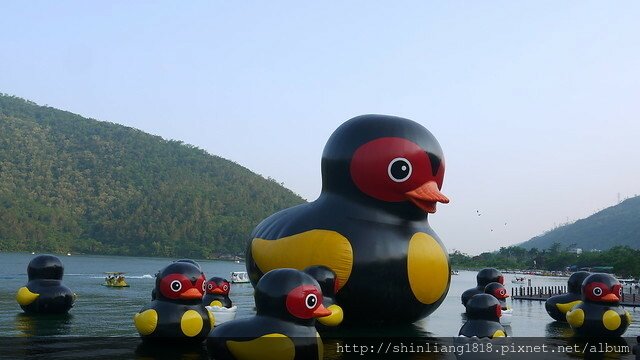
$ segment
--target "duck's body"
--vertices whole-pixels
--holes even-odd
[[[206,282],[205,289],[205,294],[203,298],[203,304],[206,306],[216,306],[230,308],[234,305],[229,297],[230,287],[230,283],[225,279],[218,277],[212,277]]]
[[[582,302],[581,286],[584,279],[590,275],[590,273],[585,271],[580,271],[572,274],[568,280],[568,293],[553,296],[546,300],[545,304],[545,308],[548,314],[556,321],[566,322],[566,313],[574,307]]]
[[[26,286],[19,289],[17,294],[16,299],[23,310],[28,313],[36,313],[59,314],[66,313],[70,310],[74,303],[75,297],[72,291],[62,283],[62,279],[64,270],[62,263],[58,258],[52,255],[41,255],[31,260],[27,268],[29,280]]]
[[[146,341],[165,341],[169,340],[183,343],[202,342],[209,333],[214,324],[214,317],[205,307],[202,302],[202,298],[204,290],[205,277],[199,267],[189,262],[179,261],[171,264],[160,271],[156,276],[156,285],[153,292],[155,299],[148,305],[141,309],[139,313],[134,316],[134,323],[142,338]]]
[[[500,324],[501,306],[498,300],[494,297],[488,294],[479,294],[474,296],[467,302],[466,311],[467,321],[462,327],[459,332],[459,336],[485,338],[503,337],[507,336],[504,327]]]
[[[323,345],[315,327],[315,317],[329,316],[330,312],[321,304],[322,295],[319,284],[309,275],[293,269],[277,269],[267,273],[256,286],[255,297],[257,315],[249,318],[240,319],[222,324],[214,329],[206,342],[210,353],[216,359],[220,360],[281,359],[318,360],[323,358],[322,353]]]
[[[611,275],[596,273],[588,276],[582,283],[582,303],[576,305],[566,313],[566,318],[575,333],[580,336],[593,337],[617,337],[622,335],[626,330],[632,321],[630,313],[624,309],[619,304],[620,298],[622,294],[622,288],[619,282]]]
[[[450,271],[447,252],[438,237],[429,225],[426,212],[435,212],[435,202],[449,202],[439,191],[444,171],[441,149],[431,134],[420,125],[405,119],[385,116],[370,115],[355,118],[342,125],[328,141],[322,159],[323,191],[316,201],[284,210],[267,218],[255,228],[247,253],[247,270],[254,285],[265,272],[276,268],[289,267],[300,269],[315,265],[323,265],[335,272],[339,284],[335,297],[336,302],[344,309],[345,322],[410,323],[428,315],[440,305],[449,289]],[[372,318],[372,312],[380,315]]]

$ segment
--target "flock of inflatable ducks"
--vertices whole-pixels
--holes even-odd
[[[545,309],[554,320],[568,323],[576,335],[582,337],[619,337],[625,332],[632,320],[630,313],[620,306],[622,295],[622,286],[616,278],[609,274],[580,271],[572,274],[568,280],[568,293],[550,297],[545,304]],[[506,332],[503,326],[502,313],[506,307],[505,299],[509,296],[503,285],[504,278],[498,270],[491,268],[487,268],[480,271],[477,275],[477,286],[466,291],[462,295],[461,300],[466,309],[467,321],[461,329],[459,335],[470,337],[472,336],[489,338],[506,336]]]
[[[443,152],[436,138],[422,125],[404,118],[380,115],[363,115],[345,122],[329,138],[321,158],[322,190],[317,200],[278,212],[259,223],[251,235],[246,254],[247,271],[255,291],[256,316],[221,323],[225,313],[220,310],[234,308],[228,297],[229,282],[218,277],[207,280],[196,262],[189,260],[179,260],[162,269],[157,275],[151,303],[135,315],[134,325],[145,341],[163,341],[169,338],[198,342],[207,338],[208,347],[216,358],[227,359],[260,358],[268,341],[270,355],[281,354],[275,358],[321,359],[321,342],[316,329],[316,318],[318,328],[343,324],[410,324],[432,313],[444,300],[449,290],[451,269],[446,249],[428,222],[428,214],[436,213],[436,203],[448,203],[449,199],[441,192],[445,169]],[[556,307],[579,333],[596,331],[622,333],[629,323],[629,315],[614,305],[619,284],[605,275],[592,275],[583,282],[581,304],[569,307],[572,300],[561,300]],[[462,297],[468,319],[460,331],[461,336],[496,337],[507,335],[500,322],[509,311],[504,301],[507,295],[502,276],[496,269],[485,269],[478,274],[478,286],[465,292]],[[35,258],[29,266],[29,283],[18,292],[18,301],[26,312],[66,312],[73,305],[74,295],[61,284],[62,264],[53,256]],[[378,311],[382,303],[386,311]]]

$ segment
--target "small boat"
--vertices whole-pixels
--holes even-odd
[[[235,272],[231,272],[231,283],[246,283],[250,282],[249,277],[247,272],[242,271],[239,271]]]
[[[513,283],[516,284],[525,284],[526,278],[524,277],[516,277],[510,281]]]
[[[459,271],[457,270],[451,270],[451,275],[459,275]]]
[[[131,286],[127,284],[125,279],[124,272],[105,272],[106,276],[105,277],[105,282],[101,285],[108,287],[112,287],[119,288],[127,287]]]
[[[215,327],[221,324],[235,319],[237,311],[237,306],[234,305],[230,308],[223,307],[217,306],[206,306],[207,309],[212,312],[215,318]]]

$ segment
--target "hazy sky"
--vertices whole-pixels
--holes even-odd
[[[351,117],[371,112],[407,117],[426,126],[441,142],[447,166],[443,190],[452,203],[440,206],[430,222],[449,250],[456,249],[473,254],[524,241],[558,224],[580,218],[640,192],[640,2],[542,1],[529,2],[391,1],[263,1],[171,2],[1,1],[0,6],[0,91],[97,119],[126,125],[168,138],[181,140],[236,162],[264,176],[270,176],[310,201],[320,192],[320,157],[326,140],[337,126]]]

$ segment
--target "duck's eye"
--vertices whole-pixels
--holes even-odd
[[[600,287],[595,287],[592,292],[593,292],[594,295],[599,297],[600,296],[602,295],[603,291]]]
[[[229,285],[228,284],[224,284],[222,288],[224,290],[222,291],[227,291],[229,289]]]
[[[207,286],[208,291],[209,290],[213,290],[213,284],[209,283]]]
[[[179,292],[182,288],[182,284],[179,280],[175,280],[171,282],[170,286],[171,290],[175,292]]]
[[[502,296],[504,296],[506,294],[506,290],[504,289],[500,289],[499,291],[499,295]]]
[[[314,309],[318,302],[317,296],[314,294],[310,294],[306,296],[305,300],[305,304],[308,309]]]
[[[202,285],[202,289],[203,293],[205,291],[207,290],[205,290],[207,286],[205,282],[203,282]]]
[[[410,162],[405,158],[395,158],[389,163],[388,168],[388,174],[391,180],[395,182],[403,182],[408,180],[411,175],[412,171],[412,166]]]
[[[621,286],[618,291],[620,299],[621,297],[622,299],[623,293],[623,289]]]

